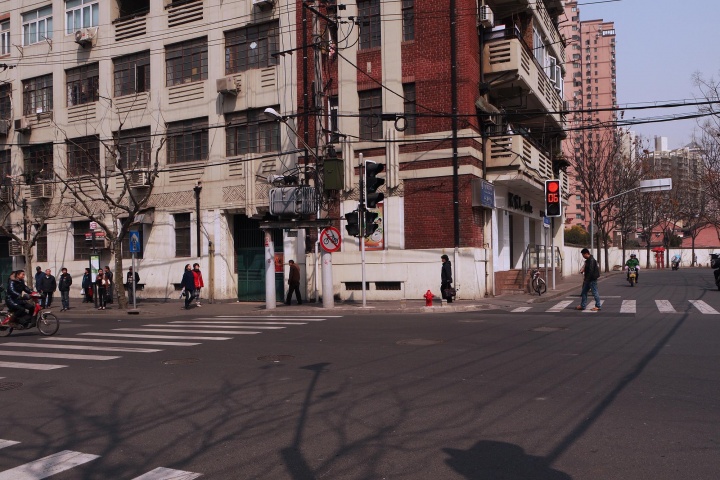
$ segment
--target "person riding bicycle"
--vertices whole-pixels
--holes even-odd
[[[35,309],[35,305],[23,298],[23,294],[29,294],[33,292],[25,283],[25,274],[24,270],[15,271],[15,278],[9,281],[8,289],[5,303],[11,313],[16,313],[15,318],[16,322],[26,327]]]
[[[629,279],[630,269],[635,269],[635,273],[636,275],[635,280],[637,284],[639,277],[639,265],[640,263],[636,256],[637,255],[633,253],[627,261],[625,265],[627,267],[628,271],[627,275],[628,281]]]

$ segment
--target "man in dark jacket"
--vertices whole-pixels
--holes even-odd
[[[107,290],[108,303],[113,303],[114,280],[113,279],[114,276],[109,266],[105,266],[105,271],[104,276],[107,281],[108,285]]]
[[[6,296],[6,304],[10,311],[16,314],[15,321],[23,326],[27,326],[29,322],[29,318],[34,311],[34,305],[23,298],[24,293],[30,294],[32,291],[25,283],[25,270],[18,270],[15,274],[15,278],[9,281],[8,290]]]
[[[192,301],[195,297],[195,282],[193,273],[191,265],[187,264],[182,278],[181,285],[184,291],[185,297],[185,302],[184,309],[188,309]]]
[[[581,304],[575,308],[578,310],[585,310],[588,303],[588,292],[591,291],[595,301],[595,306],[590,310],[595,311],[601,311],[601,302],[597,287],[597,281],[600,275],[599,265],[590,253],[588,249],[584,248],[580,251],[585,261],[584,265],[581,270],[583,277],[583,284],[581,294]]]
[[[133,267],[131,266],[127,274],[126,278],[126,282],[125,286],[127,291],[128,296],[128,300],[130,304],[134,304],[135,300],[133,291],[133,284],[136,288],[139,281],[139,275],[137,272],[133,272]]]
[[[44,275],[44,274],[41,267],[37,265],[36,270],[36,272],[34,278],[34,286],[35,290],[39,293],[42,293],[42,290],[40,288],[40,281]]]
[[[85,272],[84,273],[81,281],[81,285],[83,296],[83,303],[92,303],[92,283],[91,272],[89,268],[85,268]]]
[[[66,268],[62,268],[58,283],[58,290],[60,290],[62,307],[61,311],[69,310],[69,296],[70,288],[72,284],[72,278],[68,272]]]
[[[446,295],[447,290],[451,288],[453,283],[452,276],[452,268],[451,263],[447,255],[442,255],[441,258],[442,263],[441,274],[441,292],[442,298],[447,299],[447,303],[452,303],[453,299],[452,295]]]
[[[57,283],[55,277],[51,273],[51,269],[47,269],[44,274],[40,279],[37,286],[38,290],[42,292],[41,305],[42,303],[43,308],[50,308],[52,301],[54,292],[57,290]]]
[[[295,264],[294,260],[289,260],[289,277],[288,281],[289,289],[287,295],[285,304],[290,306],[293,293],[295,294],[297,301],[298,305],[302,304],[300,289],[300,271],[299,267]]]

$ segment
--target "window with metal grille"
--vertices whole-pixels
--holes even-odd
[[[10,178],[8,178],[11,174],[11,149],[5,149],[0,151],[0,185],[10,185]]]
[[[379,291],[398,291],[402,290],[402,282],[387,282],[375,282],[375,289]]]
[[[402,0],[402,21],[403,37],[403,41],[409,41],[414,40],[415,36],[414,35],[415,28],[414,17],[414,0]]]
[[[68,0],[65,2],[66,10],[66,34],[70,35],[82,28],[95,27],[99,25],[99,2],[96,0]]]
[[[150,85],[150,51],[146,51],[113,59],[114,75],[114,96],[116,97],[149,91]]]
[[[4,83],[0,85],[0,120],[12,120],[12,83]]]
[[[23,33],[22,45],[25,46],[44,41],[47,39],[52,39],[53,34],[52,15],[52,4],[48,6],[22,14],[22,35]]]
[[[54,165],[53,162],[53,143],[47,143],[45,144],[38,144],[22,148],[24,163],[24,174],[27,185],[35,184],[39,181],[46,181],[53,180]]]
[[[380,0],[358,0],[357,4],[358,12],[358,20],[360,28],[359,37],[359,49],[367,49],[381,46],[381,28],[380,5]]]
[[[122,130],[114,135],[119,154],[119,163],[123,170],[128,171],[139,169],[146,169],[150,167],[151,157],[151,130],[149,126],[141,128],[126,130]]]
[[[232,74],[252,69],[269,67],[278,64],[278,57],[272,55],[278,52],[279,30],[279,21],[272,22],[249,26],[235,30],[225,32],[225,66],[226,74]]]
[[[169,123],[167,125],[167,164],[173,164],[207,160],[208,155],[208,117],[201,118]]]
[[[73,227],[74,258],[74,260],[89,260],[92,253],[92,240],[86,240],[86,233],[90,233],[90,221],[78,221],[72,223]],[[99,245],[97,237],[96,239],[96,246]]]
[[[407,135],[414,135],[416,132],[416,102],[415,83],[403,84],[404,109],[404,113],[406,120],[406,128],[404,133]]]
[[[0,55],[6,55],[10,54],[11,45],[10,40],[10,20],[0,23]]]
[[[263,113],[264,108],[226,115],[226,153],[228,157],[252,153],[266,153],[280,150],[280,122],[269,120]],[[274,109],[280,109],[276,105]]]
[[[99,65],[97,63],[66,70],[67,104],[68,107],[94,102],[99,99]]]
[[[344,282],[345,284],[345,289],[349,291],[358,291],[362,290],[362,282]],[[370,282],[365,282],[366,290],[370,290]]]
[[[70,177],[77,177],[91,175],[97,175],[100,171],[100,143],[97,135],[67,140],[67,172]]]
[[[30,115],[48,112],[52,111],[53,107],[53,79],[52,74],[42,76],[33,78],[23,81],[23,115]]]
[[[175,257],[191,257],[191,213],[173,214],[175,225]]]
[[[360,136],[361,140],[373,140],[382,139],[382,123],[381,119],[382,109],[382,89],[376,89],[359,92],[359,104]]]
[[[208,56],[207,37],[204,37],[166,46],[166,85],[170,86],[204,80],[208,79]]]
[[[36,240],[36,260],[39,262],[47,262],[48,256],[48,244],[47,229],[47,225],[43,225],[38,236]],[[40,227],[36,224],[36,228]]]

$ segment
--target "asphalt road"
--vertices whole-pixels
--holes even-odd
[[[710,269],[641,272],[640,285],[631,289],[620,275],[608,278],[599,285],[604,307],[597,313],[575,311],[576,295],[492,311],[445,314],[372,314],[308,318],[275,311],[275,317],[241,318],[200,317],[201,311],[149,319],[107,314],[102,317],[63,315],[60,333],[48,341],[29,331],[0,340],[0,398],[4,405],[0,427],[0,480],[40,479],[58,471],[51,479],[416,479],[716,479],[720,470],[720,353],[720,293],[715,289]],[[7,367],[8,362],[58,367],[46,370]]]

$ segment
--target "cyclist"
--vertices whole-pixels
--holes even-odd
[[[637,255],[633,253],[627,261],[625,265],[628,270],[627,277],[629,281],[629,277],[630,269],[634,268],[635,270],[636,275],[635,279],[636,283],[638,282],[639,278],[639,265],[640,263],[636,256]]]
[[[32,291],[25,283],[25,270],[18,270],[15,274],[15,278],[10,280],[6,297],[6,304],[11,313],[16,313],[15,319],[17,323],[27,327],[30,318],[33,314],[35,306],[23,298],[24,293],[30,294]]]

